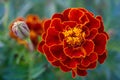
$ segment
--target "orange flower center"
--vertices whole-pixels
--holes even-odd
[[[84,33],[82,29],[78,27],[73,27],[75,28],[71,28],[63,32],[63,33],[65,37],[66,42],[70,45],[73,46],[81,45],[82,41],[83,42],[85,38],[85,31]]]

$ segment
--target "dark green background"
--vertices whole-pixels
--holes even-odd
[[[120,80],[120,0],[0,0],[0,80]],[[72,79],[71,74],[72,73],[65,73],[54,67],[49,64],[43,55],[42,55],[36,51],[33,53],[31,53],[22,45],[17,44],[17,42],[9,37],[9,31],[8,26],[16,17],[21,16],[25,17],[29,14],[34,14],[39,15],[42,19],[51,17],[51,15],[57,12],[61,12],[65,9],[72,7],[82,7],[87,9],[94,13],[96,15],[100,15],[103,17],[105,28],[105,32],[106,30],[108,34],[109,32],[110,39],[108,42],[107,46],[108,52],[108,56],[104,64],[100,65],[99,63],[97,67],[97,68],[88,72],[88,76],[84,77],[80,77],[78,76],[74,79]]]

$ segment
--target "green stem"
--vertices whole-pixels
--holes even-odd
[[[31,41],[30,37],[29,37],[25,39],[27,43],[29,51],[32,52],[34,51],[34,47],[32,42]]]
[[[26,40],[29,51],[29,55],[28,53],[29,58],[27,59],[29,59],[28,62],[28,69],[29,67],[28,72],[28,80],[32,80],[32,72],[34,64],[34,53],[35,55],[34,47],[32,43],[30,38],[29,37],[24,40]]]
[[[29,54],[29,71],[28,80],[32,80],[32,71],[34,64],[34,53],[35,52]]]

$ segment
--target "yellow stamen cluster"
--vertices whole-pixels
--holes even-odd
[[[73,27],[75,28],[71,28],[63,32],[63,33],[65,37],[66,42],[70,45],[72,46],[81,45],[81,44],[83,41],[85,37],[85,31],[84,33],[82,29],[78,27]]]

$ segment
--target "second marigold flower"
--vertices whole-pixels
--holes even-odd
[[[54,14],[51,19],[45,21],[44,26],[44,32],[42,35],[42,40],[39,44],[38,49],[39,51],[46,55],[47,60],[54,66],[59,67],[62,71],[67,72],[72,71],[72,77],[75,77],[77,73],[80,76],[86,76],[87,74],[87,70],[90,69],[94,69],[96,66],[98,61],[101,65],[103,63],[107,56],[106,44],[108,39],[108,35],[107,34],[104,30],[104,27],[101,16],[94,17],[94,14],[93,14],[87,10],[82,8],[71,8],[67,9],[59,14]]]
[[[10,36],[16,40],[19,42],[17,43],[24,44],[26,46],[28,46],[26,40],[25,42],[25,38],[30,38],[31,41],[34,48],[35,49],[36,49],[39,41],[39,35],[40,37],[43,31],[43,29],[42,25],[43,21],[40,21],[42,20],[38,17],[40,16],[34,15],[29,15],[25,18],[19,17],[12,22],[9,27],[10,27]]]

